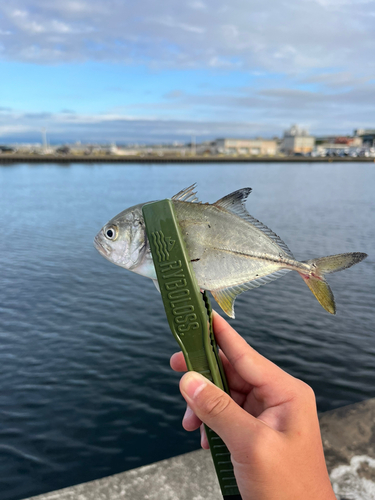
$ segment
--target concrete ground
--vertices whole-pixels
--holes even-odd
[[[222,498],[209,451],[199,450],[193,452],[105,478],[34,497],[27,500],[217,500]],[[338,500],[375,500],[375,399],[372,399],[325,413],[320,416],[321,430],[327,465],[333,487]]]
[[[336,496],[340,500],[375,500],[375,398],[328,412],[320,416],[321,431],[327,466]]]

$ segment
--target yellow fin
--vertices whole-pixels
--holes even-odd
[[[326,274],[335,272],[346,269],[366,258],[368,254],[357,252],[351,252],[353,253],[339,254],[310,260],[306,262],[311,265],[311,271],[307,274],[300,272],[299,273],[322,306],[325,309],[332,314],[336,314],[336,308],[333,294],[328,284],[323,277]]]
[[[321,277],[315,277],[310,275],[306,275],[299,273],[302,277],[307,285],[325,310],[332,314],[336,314],[336,309],[334,297],[332,292],[327,282]]]
[[[346,269],[361,261],[367,257],[367,254],[358,252],[354,252],[350,253],[340,254],[319,258],[308,261],[308,263],[313,264],[316,268],[316,272],[321,275],[335,272]]]
[[[234,302],[237,294],[234,293],[227,289],[221,290],[215,290],[211,292],[214,298],[217,303],[221,308],[229,317],[233,318],[235,317],[234,308]]]

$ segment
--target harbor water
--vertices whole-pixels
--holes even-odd
[[[284,369],[311,385],[315,391],[319,411],[329,410],[375,396],[375,165],[362,163],[235,164],[233,165],[44,164],[0,166],[0,396],[0,500],[15,500],[112,474],[199,448],[199,434],[186,432],[180,427],[185,405],[178,389],[179,376],[169,368],[169,357],[178,348],[167,324],[159,294],[151,281],[111,264],[97,253],[92,243],[95,234],[115,214],[137,203],[170,197],[183,188],[197,182],[199,200],[213,202],[232,191],[247,186],[254,188],[247,203],[248,211],[278,234],[299,260],[351,251],[367,252],[370,256],[356,267],[328,276],[337,303],[337,315],[333,316],[324,311],[297,273],[290,273],[275,282],[240,295],[235,304],[236,319],[229,321],[252,346]]]

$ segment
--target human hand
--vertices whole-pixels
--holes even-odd
[[[183,421],[184,428],[190,431],[195,430],[204,422],[222,438],[230,451],[238,486],[243,500],[336,500],[328,477],[321,440],[314,393],[308,385],[288,374],[258,353],[221,317],[215,312],[213,320],[216,340],[222,351],[221,355],[231,393],[231,397],[196,372],[187,372],[180,381],[180,390],[188,405]],[[186,371],[186,364],[180,351],[171,357],[171,367],[176,371]],[[203,434],[201,446],[208,448],[207,440]]]

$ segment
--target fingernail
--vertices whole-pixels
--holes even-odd
[[[184,415],[183,420],[187,420],[188,419],[193,415],[194,415],[194,413],[190,407],[191,406],[187,405],[186,410]]]
[[[201,447],[204,449],[209,449],[208,441],[205,430],[204,425],[205,424],[201,424],[200,428],[201,440]]]
[[[207,380],[201,375],[195,372],[187,372],[181,380],[181,388],[188,398],[195,399],[198,395],[204,388],[207,384]]]
[[[174,358],[178,356],[179,356],[181,351],[177,352],[175,352],[171,357],[170,359],[172,360]]]

